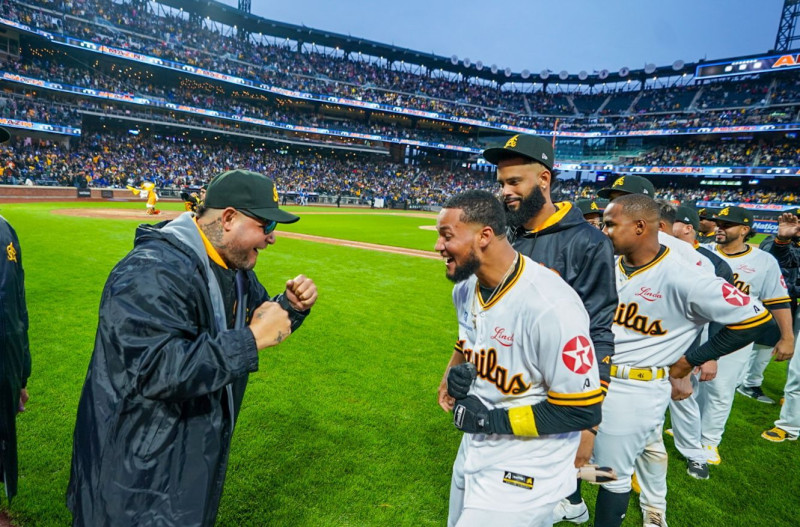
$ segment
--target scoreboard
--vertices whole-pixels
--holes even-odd
[[[773,55],[753,58],[739,59],[698,65],[695,74],[696,79],[705,79],[739,75],[748,75],[780,71],[790,69],[800,68],[800,53],[790,53],[781,55]]]

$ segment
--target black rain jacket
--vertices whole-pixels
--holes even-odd
[[[233,329],[228,329],[219,289],[190,211],[171,222],[138,227],[133,250],[114,267],[103,290],[94,350],[78,408],[67,502],[76,526],[213,526],[223,487],[231,438],[250,372],[259,368],[255,340],[247,325],[251,312],[269,297],[252,270],[244,273],[246,316],[240,311]],[[302,321],[304,314],[291,313],[293,331]]]
[[[517,251],[557,272],[579,295],[590,317],[590,335],[594,344],[602,383],[607,384],[610,377],[610,363],[614,353],[614,338],[611,327],[618,302],[615,279],[613,247],[607,236],[585,221],[580,211],[567,202],[555,203],[557,210],[538,231],[526,231],[522,228],[509,233],[509,238]]]
[[[0,346],[0,426],[0,477],[5,483],[5,492],[9,501],[17,494],[18,468],[16,432],[16,415],[18,411],[20,390],[25,387],[31,371],[31,360],[28,337],[28,315],[24,287],[24,273],[19,242],[15,231],[5,219],[0,216],[0,244],[2,251],[0,255]]]

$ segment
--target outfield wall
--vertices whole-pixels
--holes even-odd
[[[130,190],[124,189],[89,188],[79,189],[72,187],[42,186],[10,185],[0,185],[0,199],[18,199],[22,200],[27,199],[33,200],[82,199],[101,199],[134,201],[141,200],[141,198],[134,196]]]

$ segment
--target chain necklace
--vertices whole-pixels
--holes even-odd
[[[518,264],[519,253],[517,252],[510,266],[490,295],[484,304],[490,304]],[[473,328],[477,330],[477,321],[478,313],[484,310],[484,309],[480,307],[480,283],[476,281],[476,289],[471,308]]]

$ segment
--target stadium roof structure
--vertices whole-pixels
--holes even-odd
[[[288,39],[299,42],[318,44],[330,48],[339,48],[348,52],[360,52],[369,56],[380,57],[393,61],[425,66],[429,70],[441,69],[468,77],[476,77],[501,84],[510,83],[540,83],[589,84],[622,82],[654,76],[671,76],[694,73],[697,63],[685,63],[678,61],[673,65],[629,70],[624,75],[620,72],[597,72],[587,73],[584,79],[581,74],[570,74],[565,78],[560,77],[558,72],[548,72],[548,79],[543,79],[538,72],[532,72],[525,78],[521,72],[512,72],[507,76],[503,67],[494,74],[489,66],[478,70],[475,64],[465,65],[463,60],[453,64],[452,58],[396,46],[352,36],[268,19],[242,11],[236,7],[213,0],[156,0],[161,4],[190,13],[211,19],[229,26],[239,28],[251,34],[261,34]]]

